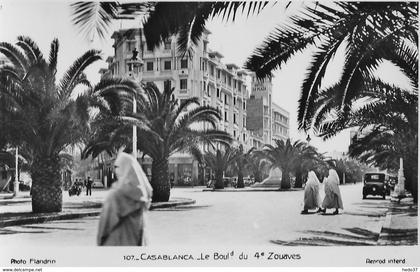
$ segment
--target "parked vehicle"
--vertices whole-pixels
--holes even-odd
[[[29,191],[31,190],[31,186],[29,184],[25,184],[25,182],[23,181],[19,181],[19,191]]]
[[[104,185],[101,181],[97,180],[95,180],[92,184],[92,188],[103,188],[104,186]]]
[[[223,179],[224,187],[234,187],[235,185],[234,179],[230,177],[224,177]]]
[[[82,190],[82,188],[80,184],[78,183],[73,183],[73,184],[70,188],[68,192],[69,194],[69,196],[77,195],[78,196],[81,194]]]
[[[386,174],[382,173],[367,173],[368,174],[365,174],[363,180],[364,184],[363,189],[363,199],[366,199],[367,195],[381,196],[384,200],[389,191],[389,187],[387,185],[386,178]]]
[[[213,188],[214,189],[215,184],[215,180],[209,180],[207,183],[206,187],[209,188]]]

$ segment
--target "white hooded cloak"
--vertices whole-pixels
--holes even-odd
[[[146,244],[145,226],[146,224],[146,214],[151,204],[152,192],[152,188],[140,165],[134,157],[126,153],[121,152],[118,155],[114,164],[118,181],[114,183],[103,205],[99,223],[97,238],[97,244],[101,246],[142,246]]]
[[[325,183],[324,187],[325,193],[325,197],[322,204],[322,207],[327,209],[336,208],[343,209],[343,204],[339,187],[339,179],[338,175],[336,171],[332,169],[329,170],[329,175],[326,180]]]
[[[315,173],[316,172],[310,171],[308,174],[308,178],[305,186],[304,193],[304,210],[314,209],[319,207],[320,203],[319,192],[319,187],[320,183]]]

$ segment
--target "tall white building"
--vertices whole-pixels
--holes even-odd
[[[222,63],[223,54],[208,49],[208,36],[210,32],[205,32],[202,39],[194,50],[191,59],[178,53],[175,35],[161,46],[153,51],[148,49],[141,29],[124,29],[113,33],[115,55],[107,59],[109,66],[108,70],[104,69],[100,72],[105,74],[110,72],[114,75],[130,76],[142,82],[154,82],[161,90],[174,87],[176,99],[186,99],[192,97],[198,97],[201,105],[210,105],[220,110],[223,120],[218,124],[218,128],[231,134],[237,144],[242,144],[246,147],[249,146],[248,135],[246,128],[246,101],[249,96],[246,84],[246,73],[234,64],[226,64]],[[133,49],[137,50],[140,62],[132,64]]]
[[[274,144],[274,140],[287,140],[289,137],[289,113],[272,101],[272,82],[270,78],[259,80],[256,78],[255,74],[251,74],[252,78],[251,89],[251,94],[248,100],[248,108],[247,129],[250,131],[252,144],[253,147],[260,148],[265,144]]]
[[[247,112],[247,100],[249,96],[246,84],[246,73],[234,64],[226,64],[222,62],[223,57],[221,53],[208,49],[208,36],[210,32],[206,31],[190,57],[181,55],[177,50],[176,35],[166,41],[158,48],[152,51],[147,47],[142,29],[136,29],[125,29],[114,32],[112,36],[114,40],[114,56],[107,59],[109,65],[108,69],[101,69],[101,73],[105,76],[110,74],[131,77],[140,82],[154,82],[160,90],[167,88],[175,88],[174,96],[180,100],[192,97],[198,97],[201,105],[210,105],[218,109],[221,113],[222,120],[217,124],[217,128],[228,132],[234,140],[234,145],[242,144],[245,150],[249,149],[252,144],[249,140],[249,134],[246,128]],[[170,159],[169,166],[170,175],[174,177],[175,183],[181,183],[189,177],[197,184],[203,173],[199,173],[198,164],[192,157],[186,154],[174,154]],[[147,174],[151,174],[149,165],[151,162],[146,160],[142,162],[146,169]],[[137,56],[138,61],[133,61],[133,54]]]

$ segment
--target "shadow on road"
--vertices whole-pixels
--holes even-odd
[[[379,237],[379,234],[366,229],[358,228],[344,228],[344,230],[348,231],[350,234],[336,232],[324,231],[313,231],[313,230],[302,232],[310,235],[315,235],[315,237],[302,237],[298,239],[291,241],[271,240],[270,242],[275,244],[289,246],[370,246],[375,245]]]
[[[61,227],[47,226],[38,226],[28,225],[19,226],[22,227],[20,228],[37,229],[54,230],[82,230],[84,229],[78,228]]]
[[[46,231],[25,231],[10,229],[0,229],[0,235],[5,235],[18,234],[27,233],[34,234],[38,234],[49,233]]]
[[[200,209],[204,209],[212,206],[208,205],[195,205],[191,206],[185,205],[187,206],[179,206],[167,208],[159,208],[153,209],[153,212],[158,211],[178,211],[176,212],[185,211]]]

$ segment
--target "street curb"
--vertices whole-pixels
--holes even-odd
[[[149,210],[151,210],[165,208],[180,206],[187,205],[191,205],[196,203],[196,201],[192,199],[184,199],[174,202],[164,202],[152,203],[152,204]],[[180,199],[179,197],[178,199]]]
[[[391,225],[392,215],[392,211],[388,211],[386,214],[385,218],[384,223],[379,234],[378,240],[377,243],[380,247],[381,246],[387,245],[387,241],[386,237],[388,236],[387,232],[384,230],[390,229]]]
[[[207,188],[203,189],[203,192],[287,192],[302,191],[303,189],[304,188],[295,189],[289,190],[291,189],[285,190],[276,189],[270,188],[261,188],[243,189],[216,189]]]
[[[2,195],[0,196],[0,200],[18,199],[28,199],[32,197],[28,195],[27,195],[15,197],[13,194],[9,194],[11,195]]]
[[[34,224],[43,223],[51,221],[73,219],[91,216],[97,216],[101,214],[101,210],[94,210],[96,211],[80,212],[73,213],[71,212],[66,212],[61,214],[34,216],[24,218],[4,220],[5,221],[0,222],[0,228],[4,227],[21,225],[28,224]],[[165,208],[188,205],[194,204],[197,202],[192,199],[184,199],[176,201],[170,202],[166,202],[152,203],[150,210]],[[102,205],[95,206],[92,208],[101,208]]]

